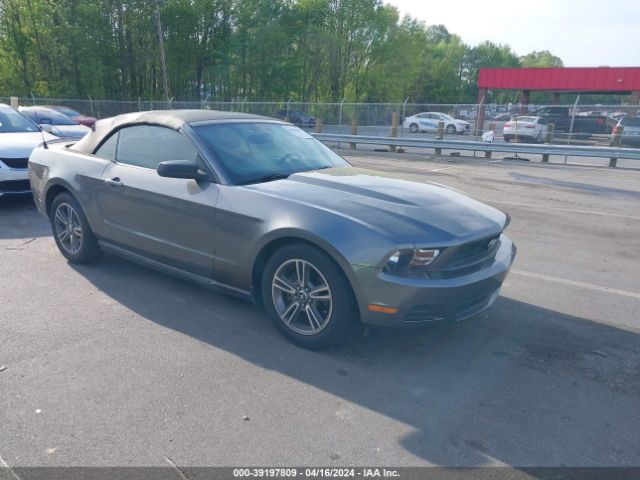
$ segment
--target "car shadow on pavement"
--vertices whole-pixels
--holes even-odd
[[[0,240],[7,239],[26,239],[51,235],[51,227],[47,219],[43,215],[33,215],[36,210],[32,195],[25,196],[7,197],[0,197],[0,217],[2,220],[2,228],[0,228]]]
[[[640,415],[640,336],[636,333],[503,297],[489,310],[472,319],[450,326],[411,330],[380,329],[362,330],[340,349],[313,353],[291,345],[276,332],[260,309],[249,304],[148,270],[108,255],[95,266],[72,266],[97,288],[139,316],[241,358],[253,364],[291,378],[410,427],[411,432],[395,440],[396,447],[436,465],[485,465],[498,463],[521,466],[615,466],[640,465],[640,443],[636,420]],[[356,432],[361,436],[367,427],[359,425]],[[380,438],[381,445],[391,441],[387,438]]]

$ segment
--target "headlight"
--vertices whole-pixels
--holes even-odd
[[[418,271],[424,268],[433,262],[440,253],[440,249],[405,249],[403,250],[398,250],[391,254],[385,263],[384,270],[389,273],[398,274],[408,273]]]

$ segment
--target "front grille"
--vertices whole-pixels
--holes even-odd
[[[0,158],[0,161],[10,168],[17,169],[26,169],[28,166],[28,158]]]
[[[26,193],[31,191],[30,183],[29,180],[15,180],[11,181],[6,181],[0,182],[0,193]]]
[[[452,247],[453,252],[436,265],[434,264],[434,270],[428,275],[434,278],[448,278],[463,275],[477,271],[487,267],[495,260],[495,256],[501,243],[498,235],[463,244],[457,247]]]

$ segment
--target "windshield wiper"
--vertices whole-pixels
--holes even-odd
[[[238,183],[238,185],[245,185],[257,183],[261,183],[278,180],[287,178],[291,175],[289,174],[275,173],[244,181]]]

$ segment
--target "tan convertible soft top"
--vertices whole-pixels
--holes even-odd
[[[72,149],[84,153],[93,153],[113,131],[128,125],[143,124],[158,125],[178,130],[185,124],[195,122],[225,120],[267,119],[267,117],[243,113],[208,110],[158,110],[129,113],[96,121],[94,130],[73,145]]]

